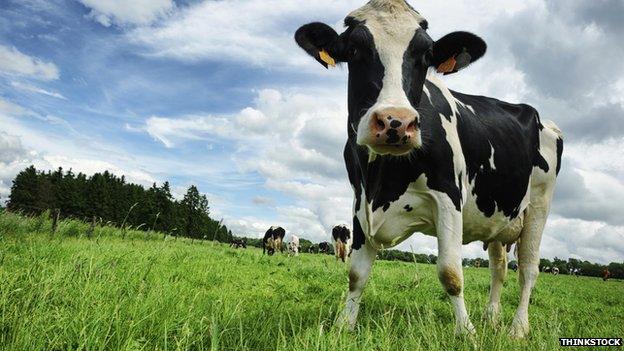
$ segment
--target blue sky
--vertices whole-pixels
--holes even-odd
[[[290,232],[318,241],[328,239],[329,228],[338,223],[349,223],[351,194],[340,155],[346,136],[346,68],[325,70],[298,49],[291,37],[299,25],[320,19],[340,30],[341,19],[364,1],[236,0],[232,1],[112,0],[8,0],[0,3],[0,196],[7,197],[12,177],[31,162],[41,168],[63,167],[90,173],[107,169],[144,185],[170,180],[178,196],[192,183],[209,195],[212,211],[239,234],[260,235],[269,225],[280,224]],[[490,45],[485,58],[460,74],[445,79],[450,88],[468,93],[488,95],[513,102],[527,102],[538,108],[543,118],[554,120],[566,134],[566,152],[551,219],[545,232],[543,253],[548,257],[577,257],[600,261],[624,260],[624,214],[620,205],[624,199],[624,101],[623,26],[613,13],[622,8],[622,1],[585,2],[573,0],[564,5],[553,1],[532,0],[520,3],[458,0],[446,2],[410,1],[429,21],[433,39],[455,30],[470,30],[482,36]],[[435,239],[416,236],[400,248],[435,254]],[[465,247],[468,257],[485,255],[477,244]]]

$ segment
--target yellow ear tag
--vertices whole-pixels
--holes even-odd
[[[323,49],[319,52],[319,55],[320,59],[328,65],[334,67],[335,67],[336,64],[334,59]]]
[[[448,73],[453,71],[455,67],[456,63],[455,56],[453,56],[441,64],[437,67],[437,72],[440,73]]]

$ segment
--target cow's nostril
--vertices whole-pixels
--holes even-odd
[[[411,132],[415,130],[415,124],[416,124],[415,120],[411,122],[410,122],[406,128],[407,133],[408,132]]]
[[[386,127],[384,122],[381,119],[377,118],[376,119],[376,123],[379,131],[383,131],[385,128]]]
[[[402,124],[401,122],[397,120],[393,120],[390,124],[390,127],[393,128],[399,128]]]

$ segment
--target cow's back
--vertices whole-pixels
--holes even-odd
[[[472,192],[476,197],[476,203],[480,211],[488,218],[498,211],[511,218],[517,217],[521,208],[521,204],[526,195],[534,165],[548,172],[549,166],[539,152],[540,144],[539,132],[542,127],[537,111],[530,106],[522,104],[512,104],[481,96],[474,96],[453,92],[454,97],[459,101],[458,108],[460,114],[457,120],[457,130],[466,164],[468,180]]]
[[[535,183],[554,180],[560,165],[562,142],[559,130],[552,122],[542,122],[537,111],[531,106],[524,104],[512,104],[492,98],[452,92],[458,106],[457,131],[466,165],[467,177],[467,190],[464,212],[464,241],[468,242],[480,237],[498,235],[497,239],[514,241],[523,226],[523,212],[530,201],[531,189],[536,187]]]

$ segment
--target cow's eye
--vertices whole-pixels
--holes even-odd
[[[370,55],[370,49],[366,47],[362,47],[357,45],[351,45],[348,50],[348,54],[350,62],[351,61],[355,61],[366,60]]]
[[[349,39],[350,49],[349,53],[353,59],[359,59],[363,57],[368,55],[371,50],[373,41],[368,31],[361,27],[356,27],[350,34]]]

